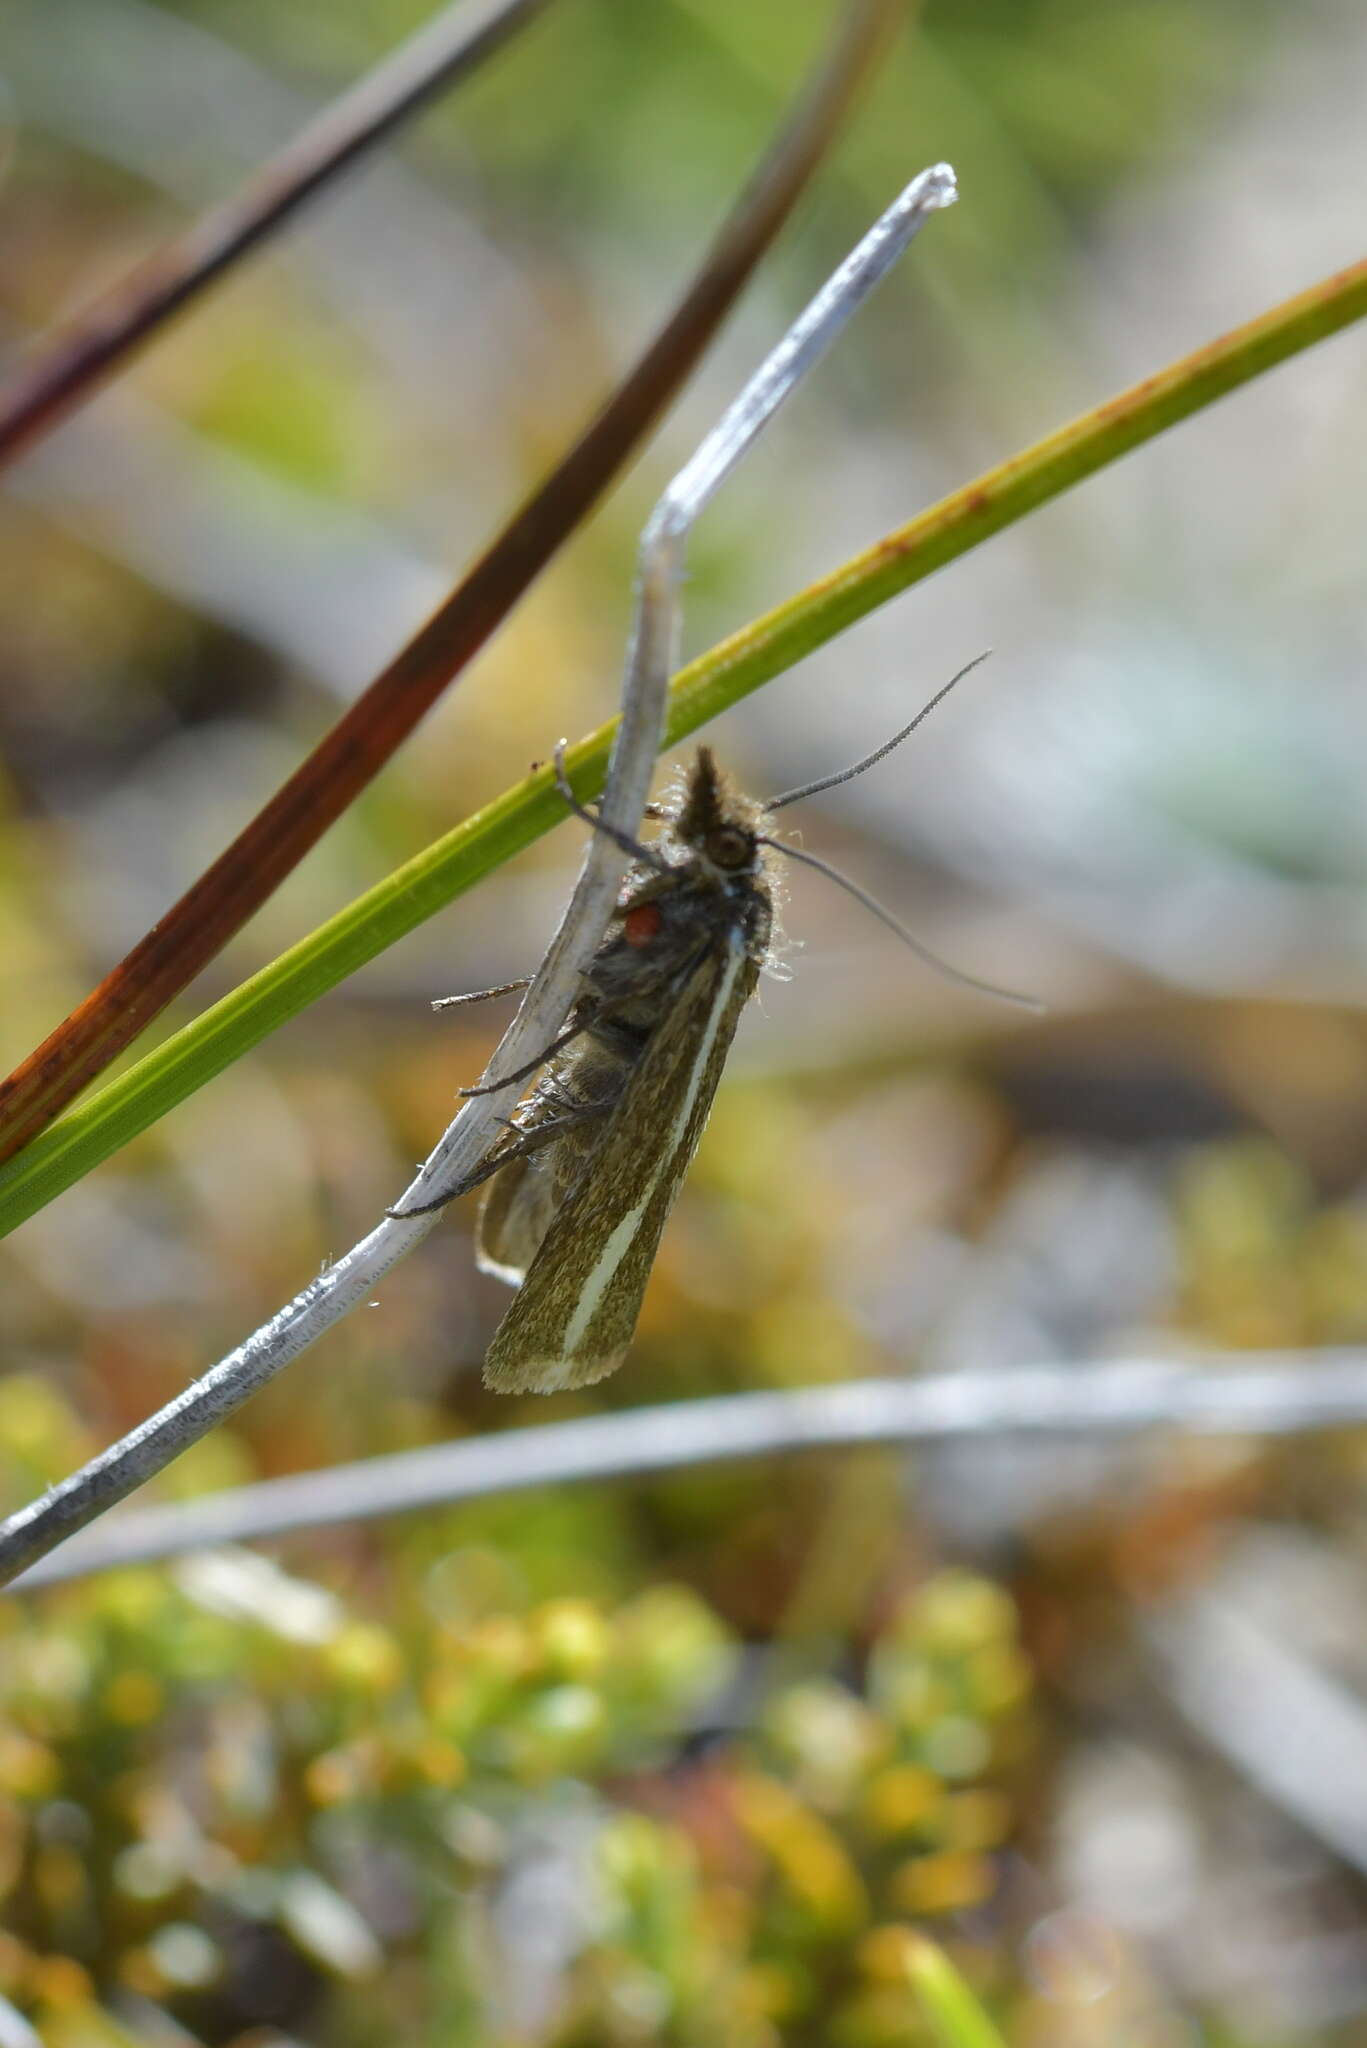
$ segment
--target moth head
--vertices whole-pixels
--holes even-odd
[[[743,796],[717,766],[710,747],[702,746],[688,772],[673,823],[673,837],[724,880],[754,874],[761,860],[758,830],[760,807]]]

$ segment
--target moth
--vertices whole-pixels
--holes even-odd
[[[483,1370],[487,1385],[503,1392],[552,1392],[589,1385],[618,1369],[629,1346],[662,1232],[702,1134],[742,1012],[772,954],[776,853],[816,867],[851,893],[926,959],[977,989],[1017,998],[944,966],[871,897],[826,863],[765,831],[774,810],[861,773],[902,741],[957,680],[957,675],[901,733],[856,766],[760,804],[720,769],[709,746],[700,746],[673,802],[653,812],[664,828],[649,847],[632,842],[635,863],[622,884],[614,917],[587,969],[564,1030],[538,1066],[536,1082],[462,1192],[485,1183],[475,1234],[478,1266],[519,1289],[492,1339]],[[597,815],[577,802],[560,775],[565,802],[597,829]],[[522,987],[523,983],[446,1001],[467,1002]]]
[[[478,1213],[476,1255],[480,1268],[519,1287],[484,1361],[486,1383],[505,1392],[550,1391],[590,1384],[615,1370],[625,1356],[664,1225],[704,1128],[737,1025],[769,952],[773,920],[773,887],[760,805],[741,793],[702,746],[655,845],[644,849],[622,886],[615,916],[584,977],[560,1043],[485,1164],[492,1171]]]

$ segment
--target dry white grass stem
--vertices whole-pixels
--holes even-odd
[[[1226,1355],[1189,1360],[1144,1360],[857,1381],[827,1387],[711,1398],[545,1425],[388,1456],[123,1515],[71,1543],[22,1578],[24,1591],[109,1568],[229,1543],[276,1537],[298,1530],[372,1519],[542,1486],[643,1475],[703,1464],[814,1450],[1002,1436],[1122,1437],[1163,1430],[1259,1436],[1299,1433],[1367,1422],[1367,1351]]]

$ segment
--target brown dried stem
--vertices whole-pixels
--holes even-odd
[[[460,82],[550,2],[544,0],[457,0],[315,119],[232,196],[204,214],[185,234],[137,267],[56,336],[39,344],[34,360],[19,371],[0,394],[0,465],[2,469],[87,399],[171,318],[317,193],[442,91]]]

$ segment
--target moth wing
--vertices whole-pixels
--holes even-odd
[[[476,1262],[479,1269],[516,1286],[524,1279],[560,1205],[572,1191],[602,1142],[608,1116],[595,1106],[608,1104],[622,1088],[622,1058],[582,1038],[548,1066],[541,1091],[518,1110],[513,1125],[522,1142],[543,1143],[545,1148],[515,1155],[488,1180],[479,1208],[476,1230]]]
[[[490,1346],[485,1365],[485,1384],[503,1392],[556,1391],[588,1385],[618,1368],[631,1338],[661,1233],[707,1119],[741,1012],[759,974],[739,932],[700,961],[652,1034],[600,1136],[588,1168],[557,1211]]]
[[[475,1252],[477,1268],[515,1286],[523,1279],[554,1211],[554,1189],[541,1161],[534,1156],[513,1159],[490,1179],[482,1197],[477,1218]]]

